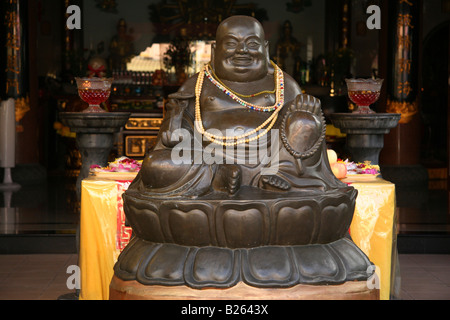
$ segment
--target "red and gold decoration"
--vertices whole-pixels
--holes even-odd
[[[418,113],[418,104],[417,100],[412,102],[401,101],[396,101],[389,99],[388,98],[387,107],[387,112],[392,113],[399,113],[401,114],[401,118],[399,122],[400,123],[409,123],[412,119],[412,117]]]
[[[392,19],[390,29],[393,35],[391,39],[391,47],[396,49],[392,51],[392,55],[390,61],[390,70],[392,70],[392,75],[389,80],[387,107],[386,111],[390,113],[401,113],[401,119],[399,123],[409,123],[414,115],[418,113],[418,108],[417,97],[418,93],[417,86],[417,76],[418,64],[417,47],[419,40],[419,2],[410,0],[396,0],[388,4],[391,6],[389,11],[396,13],[396,17]]]
[[[22,21],[26,16],[26,8],[23,3],[16,0],[2,0],[0,11],[5,13],[1,28],[0,41],[2,45],[0,56],[0,60],[2,64],[1,81],[2,86],[0,94],[0,99],[5,100],[12,97],[15,101],[15,106],[16,132],[23,132],[24,128],[19,123],[30,109],[30,104],[28,94],[27,69],[25,44],[27,35],[26,31],[23,27],[24,23]]]
[[[26,113],[30,111],[30,105],[29,96],[27,95],[28,96],[16,99],[15,104],[15,110],[16,130],[18,132],[22,132],[24,131],[24,127],[20,123],[20,122],[24,117]]]
[[[116,244],[116,250],[122,251],[124,249],[131,239],[132,233],[132,228],[126,225],[126,218],[123,207],[123,200],[122,195],[128,188],[132,181],[117,181],[117,185],[118,189],[117,194],[117,221]]]

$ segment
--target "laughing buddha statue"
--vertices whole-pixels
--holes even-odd
[[[134,236],[117,261],[111,288],[117,290],[117,281],[124,283],[131,281],[148,288],[183,288],[196,291],[200,298],[204,289],[229,289],[241,285],[255,289],[274,288],[290,288],[300,285],[341,284],[348,281],[365,281],[371,275],[366,272],[371,263],[349,238],[347,232],[353,216],[357,191],[338,180],[330,170],[325,141],[325,124],[319,100],[302,92],[298,84],[270,60],[268,43],[262,26],[256,19],[246,16],[232,16],[221,23],[218,28],[210,62],[197,74],[187,80],[178,91],[170,96],[165,117],[155,147],[147,153],[140,172],[123,196],[125,214]]]

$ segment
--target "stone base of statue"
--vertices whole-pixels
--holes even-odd
[[[136,281],[124,281],[114,276],[110,286],[110,300],[229,300],[333,300],[379,300],[379,289],[369,289],[365,281],[352,281],[337,285],[320,286],[308,285],[298,285],[288,288],[258,288],[252,287],[242,282],[231,288],[225,289],[194,289],[187,286],[145,286]]]
[[[364,254],[349,240],[345,238],[325,245],[291,246],[269,246],[247,249],[231,249],[215,247],[188,247],[170,244],[156,244],[135,238],[125,250],[115,268],[115,274],[110,285],[110,300],[272,300],[379,300],[379,290],[370,287],[367,280],[371,265]]]
[[[364,253],[346,236],[351,220],[357,192],[351,187],[325,192],[303,195],[299,193],[281,198],[268,194],[264,197],[253,200],[240,200],[252,198],[250,189],[242,188],[234,199],[221,198],[164,200],[147,197],[134,190],[128,190],[124,195],[126,211],[132,213],[126,217],[133,227],[134,237],[119,257],[114,269],[115,275],[110,288],[110,299],[287,299],[376,299],[379,291],[367,289],[367,280],[373,273],[373,266]]]

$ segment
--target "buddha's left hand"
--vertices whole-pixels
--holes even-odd
[[[292,105],[291,106],[291,111],[302,111],[311,113],[317,116],[321,116],[321,103],[319,99],[307,94],[299,94],[295,99]]]

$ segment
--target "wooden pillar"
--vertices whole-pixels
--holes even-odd
[[[63,12],[61,13],[64,17],[62,29],[64,27],[63,38],[62,80],[66,83],[70,83],[74,86],[76,86],[74,78],[76,76],[82,76],[86,71],[82,69],[84,67],[82,62],[83,56],[83,30],[67,28],[66,22],[70,15],[67,12],[67,8],[72,5],[76,5],[83,11],[82,0],[64,0]]]
[[[325,34],[325,49],[328,54],[333,54],[339,50],[344,51],[350,49],[351,45],[351,0],[327,0],[325,13],[326,17]],[[334,59],[330,58],[327,62],[331,70],[329,75],[330,87],[330,91],[329,96],[334,100],[337,96],[337,100],[332,103],[338,105],[337,109],[347,110],[347,98],[345,95],[345,103],[343,99],[342,101],[344,89],[346,85],[344,79],[350,75],[350,65],[346,66],[342,65],[338,67],[334,67]]]
[[[3,17],[0,27],[2,31],[0,35],[1,47],[0,59],[1,58],[0,74],[2,78],[0,96],[3,100],[9,98],[17,99],[27,96],[29,87],[27,82],[28,76],[28,70],[27,47],[26,43],[28,35],[26,28],[28,24],[26,21],[27,13],[22,1],[1,0],[1,10]]]
[[[448,26],[448,44],[449,42],[448,51],[448,55],[447,76],[448,81],[447,92],[447,212],[450,212],[450,23]],[[443,12],[446,8],[450,13],[450,4],[448,4],[445,9],[443,5]]]
[[[387,28],[387,46],[385,78],[386,90],[386,112],[395,113],[400,113],[402,116],[398,126],[385,136],[385,145],[380,155],[380,164],[384,165],[403,166],[417,165],[420,161],[421,127],[419,112],[419,102],[420,92],[419,88],[420,38],[421,31],[420,18],[421,0],[397,0],[393,1],[384,1],[383,5],[388,7],[388,13],[385,7],[384,14],[389,14],[387,24],[382,27]]]
[[[340,48],[349,48],[351,45],[351,1],[349,0],[343,0],[341,4],[341,10],[342,16],[341,15],[340,37]]]
[[[29,12],[36,12],[36,1],[30,0],[0,0],[1,13],[4,18],[0,24],[0,46],[1,50],[0,57],[0,99],[14,98],[16,106],[16,164],[33,163],[39,163],[42,155],[42,129],[40,125],[41,113],[38,108],[36,64],[35,60],[36,54],[35,34],[36,30],[36,15]]]

